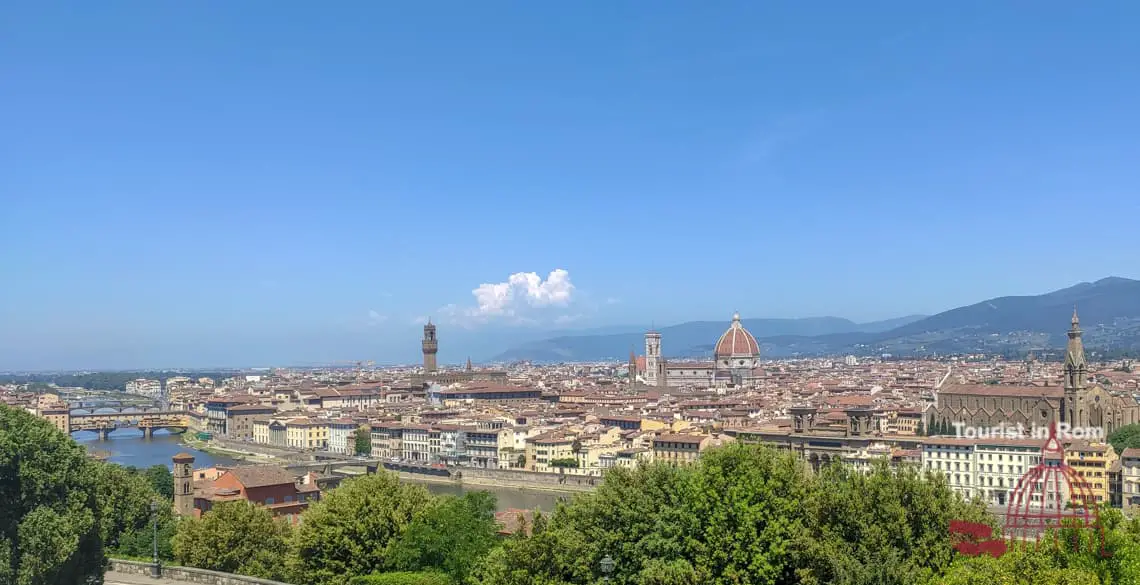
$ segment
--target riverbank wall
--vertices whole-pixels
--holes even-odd
[[[518,470],[505,470],[470,468],[450,468],[451,477],[442,477],[425,473],[416,473],[402,470],[395,473],[402,479],[425,482],[480,487],[492,487],[569,493],[593,491],[601,482],[601,478],[578,477]]]
[[[193,438],[191,434],[185,434],[182,440],[185,444],[199,450],[220,454],[239,459],[252,459],[264,462],[297,462],[310,461],[314,458],[311,453],[302,452],[245,442],[216,438],[204,441]]]
[[[487,469],[468,467],[450,467],[451,477],[442,477],[426,472],[418,473],[413,470],[388,470],[408,480],[490,487],[500,487],[558,492],[590,492],[603,480],[599,477],[589,477],[506,469]],[[218,438],[200,442],[188,435],[183,442],[203,451],[214,452],[236,458],[251,459],[260,462],[271,462],[286,465],[293,463],[312,463],[319,466],[312,453],[302,452],[255,444]],[[352,466],[355,462],[330,460],[324,463],[335,467],[347,464]]]

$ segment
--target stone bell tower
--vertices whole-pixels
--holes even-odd
[[[434,374],[437,370],[437,362],[438,340],[436,336],[436,326],[429,321],[424,327],[424,334],[422,342],[423,360],[423,368],[425,374]]]
[[[1074,308],[1068,339],[1063,369],[1064,385],[1064,398],[1062,404],[1061,419],[1071,425],[1078,426],[1088,426],[1088,406],[1084,404],[1086,399],[1089,370],[1081,338],[1082,334],[1076,309]]]
[[[174,510],[177,515],[192,517],[194,512],[193,473],[193,464],[195,459],[192,455],[183,452],[172,457],[173,465],[174,499]]]

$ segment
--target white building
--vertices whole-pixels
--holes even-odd
[[[355,455],[355,436],[358,426],[356,422],[347,418],[342,418],[328,422],[328,450],[333,453],[348,455]]]
[[[1121,470],[1121,504],[1124,509],[1134,508],[1140,505],[1140,448],[1125,448],[1120,456]]]
[[[127,393],[140,395],[155,398],[161,397],[162,393],[162,383],[158,380],[141,378],[126,382],[125,389]]]
[[[403,459],[410,461],[422,462],[426,462],[430,460],[430,439],[429,435],[430,427],[421,425],[403,425],[402,442]]]
[[[874,443],[865,448],[843,455],[843,461],[848,464],[861,473],[867,474],[871,472],[878,461],[885,461],[889,464],[893,453],[891,445],[881,443]]]
[[[1021,478],[1041,462],[1041,451],[1046,441],[1034,439],[980,439],[931,437],[923,445],[922,468],[946,475],[951,488],[967,498],[980,498],[990,505],[999,506],[1007,505]]]

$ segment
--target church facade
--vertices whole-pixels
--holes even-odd
[[[629,370],[632,380],[639,378],[645,384],[650,386],[693,387],[710,387],[747,384],[760,376],[760,349],[755,337],[743,327],[738,312],[728,328],[714,346],[713,362],[669,362],[661,354],[662,335],[656,331],[650,331],[645,334],[645,349],[644,366],[640,367],[635,355],[631,353]]]
[[[1046,426],[1052,423],[1066,423],[1074,427],[1100,427],[1107,434],[1122,426],[1140,422],[1140,407],[1130,395],[1115,395],[1097,383],[1089,383],[1089,369],[1084,352],[1078,314],[1074,311],[1068,336],[1062,382],[1061,386],[1045,386],[957,385],[938,390],[933,411],[935,421],[949,426],[956,422],[976,427],[994,427],[1002,425]]]

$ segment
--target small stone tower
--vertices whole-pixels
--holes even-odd
[[[425,374],[431,374],[437,372],[437,361],[438,341],[436,335],[436,326],[429,321],[424,327],[424,334],[422,342],[423,360],[423,368]]]
[[[645,375],[644,379],[646,384],[652,386],[664,386],[667,384],[665,380],[659,378],[658,374],[661,373],[658,367],[661,359],[661,333],[651,330],[645,334],[645,346],[646,356]]]
[[[173,459],[174,509],[176,514],[183,516],[193,516],[194,504],[193,481],[192,482],[194,456],[184,452],[175,455]]]

